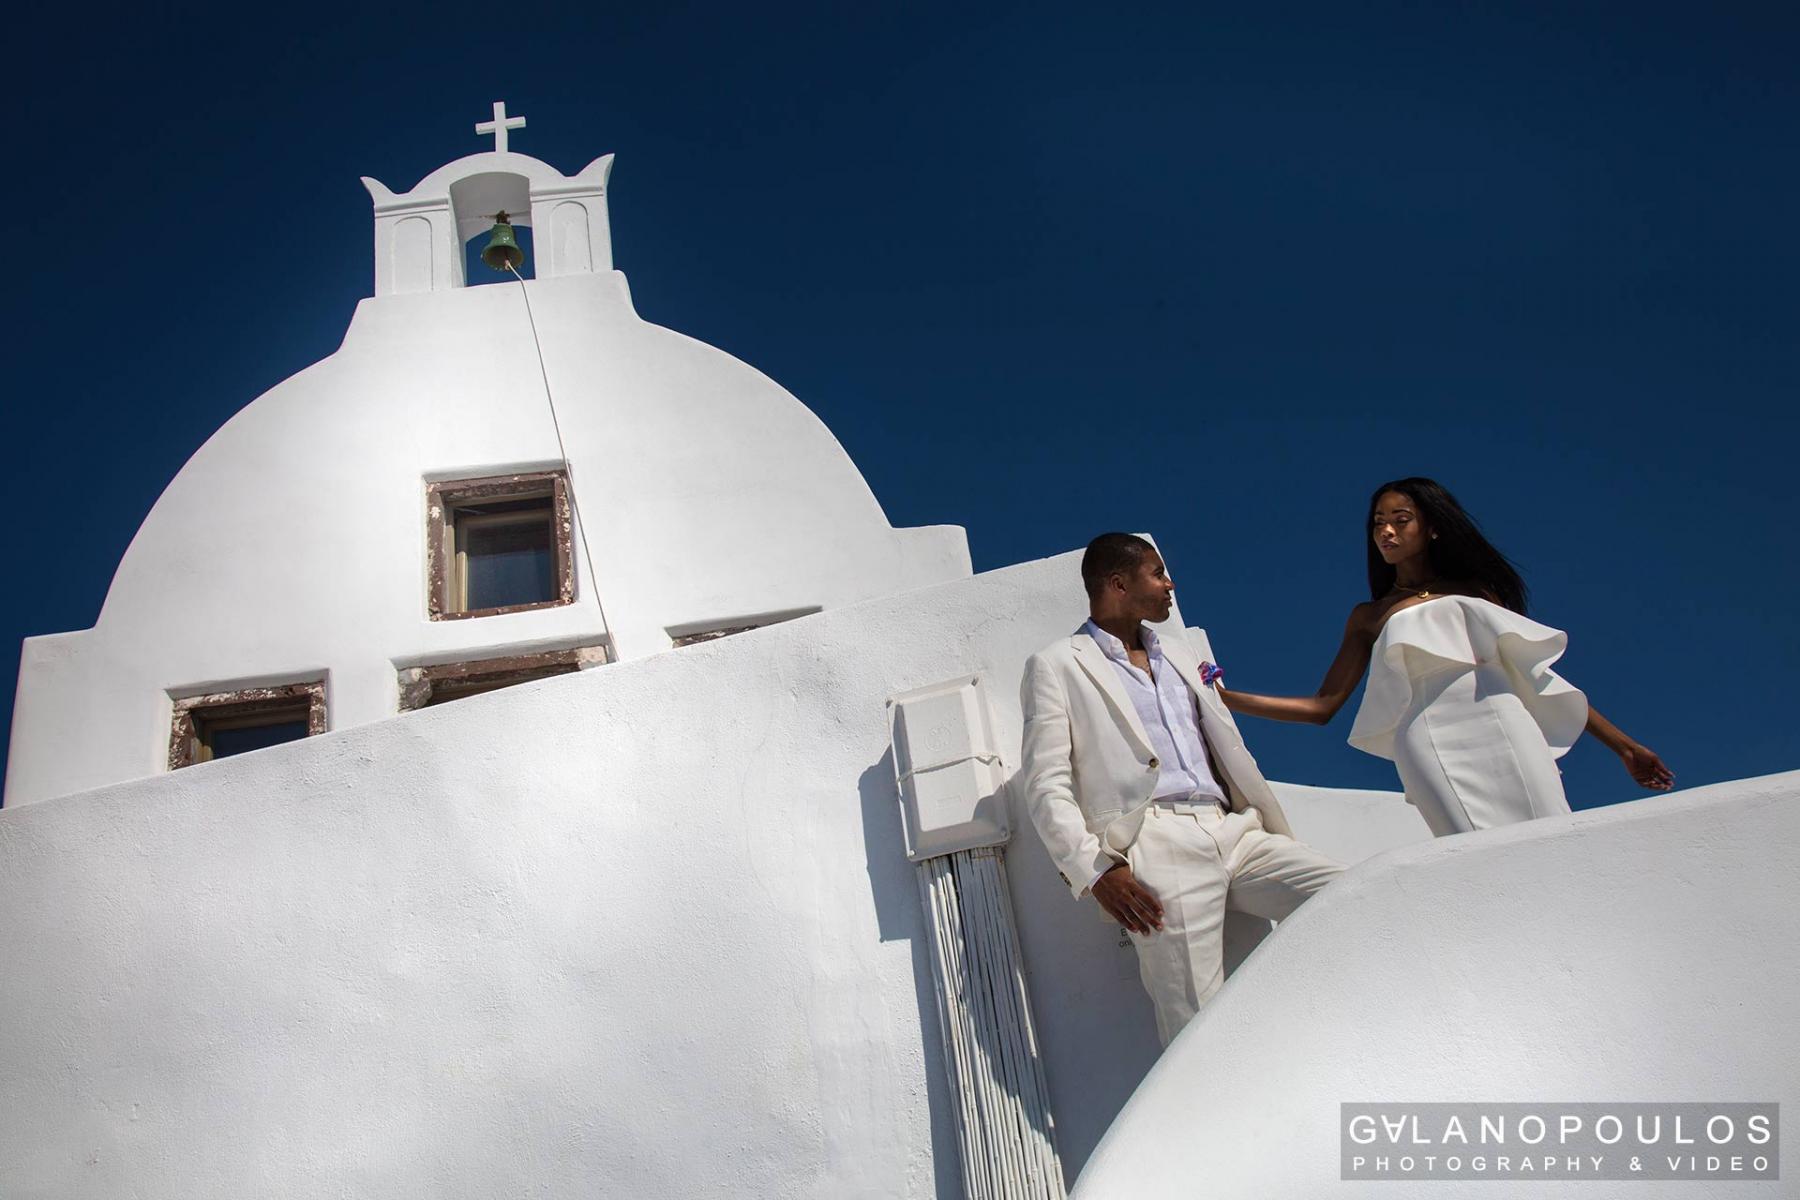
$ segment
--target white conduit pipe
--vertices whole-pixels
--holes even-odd
[[[917,867],[921,898],[927,917],[946,1064],[956,1110],[964,1185],[968,1200],[1061,1200],[1065,1195],[1062,1170],[1055,1146],[1047,1089],[1028,1004],[1001,847],[993,846],[959,851],[921,861]]]

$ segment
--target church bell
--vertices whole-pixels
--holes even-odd
[[[491,232],[488,243],[481,252],[482,261],[496,271],[515,271],[524,264],[524,254],[517,242],[513,228],[508,219],[509,214],[501,210],[496,216],[496,222]]]

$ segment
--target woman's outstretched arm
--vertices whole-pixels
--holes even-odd
[[[1239,714],[1298,723],[1327,724],[1352,694],[1367,668],[1372,648],[1372,605],[1356,606],[1347,622],[1342,643],[1317,692],[1310,696],[1281,697],[1227,690],[1221,681],[1215,686],[1220,697],[1230,710]]]
[[[1667,791],[1673,787],[1674,775],[1655,752],[1632,739],[1590,705],[1585,729],[1619,756],[1633,779],[1641,785],[1652,790]]]

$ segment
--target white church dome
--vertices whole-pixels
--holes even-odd
[[[5,797],[10,806],[157,772],[209,753],[195,738],[209,712],[240,724],[274,704],[317,732],[361,724],[431,700],[429,675],[490,683],[664,651],[681,642],[969,574],[967,543],[960,528],[893,529],[843,447],[811,412],[768,377],[723,352],[639,318],[612,258],[605,202],[611,155],[572,175],[500,148],[448,163],[402,196],[365,179],[375,203],[376,295],[359,303],[340,349],[249,403],[195,453],[162,494],[124,555],[94,629],[26,640]],[[463,244],[505,210],[515,225],[534,226],[535,279],[464,287]],[[497,141],[513,125],[496,109]]]

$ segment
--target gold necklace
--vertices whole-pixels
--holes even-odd
[[[1431,584],[1438,582],[1435,579],[1422,588],[1411,588],[1405,587],[1397,582],[1393,585],[1395,590],[1409,593],[1417,598],[1424,599],[1430,598],[1434,594],[1431,590]]]

